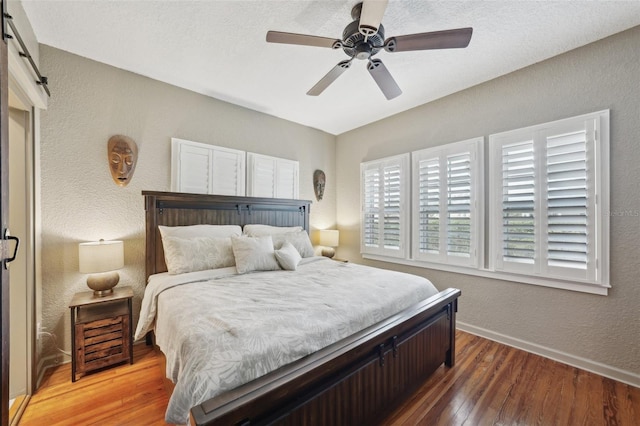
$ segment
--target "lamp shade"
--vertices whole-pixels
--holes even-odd
[[[79,271],[82,273],[96,273],[112,271],[124,267],[124,258],[123,241],[107,241],[101,240],[98,242],[79,243]]]
[[[337,247],[339,244],[339,230],[319,230],[319,245],[329,247]]]

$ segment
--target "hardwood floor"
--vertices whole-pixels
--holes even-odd
[[[456,366],[450,369],[443,366],[421,387],[414,392],[395,410],[381,422],[386,425],[603,425],[635,426],[640,424],[640,389],[621,383],[466,333],[458,331],[456,345],[457,353]],[[83,377],[73,384],[70,379],[70,365],[66,364],[48,371],[39,390],[32,397],[20,423],[21,426],[42,425],[164,425],[164,412],[169,398],[164,388],[159,355],[145,345],[134,345],[134,365],[127,364]]]

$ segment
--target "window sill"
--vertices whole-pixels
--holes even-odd
[[[609,285],[605,285],[582,282],[522,275],[502,272],[498,272],[486,269],[475,269],[466,267],[404,259],[383,256],[363,253],[362,257],[366,259],[392,263],[456,273],[519,283],[528,284],[580,292],[606,296],[610,287]]]

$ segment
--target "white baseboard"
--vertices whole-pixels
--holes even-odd
[[[38,363],[37,368],[38,373],[38,377],[36,385],[36,389],[39,389],[42,380],[45,373],[47,369],[63,364],[71,362],[70,359],[63,360],[64,354],[60,353],[56,353],[42,358]]]
[[[512,337],[486,329],[457,321],[457,328],[463,331],[535,354],[575,367],[640,388],[640,375],[604,364],[553,349]]]

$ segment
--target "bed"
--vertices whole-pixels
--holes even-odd
[[[299,227],[309,232],[310,201],[143,191],[146,214],[146,273],[149,283],[143,304],[143,312],[137,332],[138,337],[155,327],[157,344],[165,351],[168,377],[176,383],[167,413],[167,421],[179,423],[187,414],[179,414],[190,408],[190,422],[197,425],[312,424],[371,424],[442,365],[453,366],[455,361],[455,318],[460,291],[456,289],[432,290],[418,277],[315,257],[301,259],[296,271],[239,273],[232,267],[168,276],[160,228],[202,224],[217,225],[235,225],[260,224],[286,228]],[[277,361],[245,361],[244,348],[230,347],[237,334],[250,334],[251,345],[276,354]],[[366,292],[360,303],[346,302],[348,293],[375,280],[377,289]],[[224,330],[212,336],[209,325],[199,326],[209,316]],[[231,291],[241,287],[245,303],[231,298]],[[254,311],[269,306],[267,316],[255,321]],[[297,336],[287,325],[307,330],[307,337]],[[196,361],[191,352],[203,352],[205,361]],[[240,331],[239,324],[252,324],[248,331]],[[373,301],[385,299],[385,305],[373,307]],[[339,311],[352,315],[345,319],[334,313]],[[355,305],[362,305],[364,314],[356,313]],[[280,352],[280,347],[293,348],[292,353]],[[228,358],[235,367],[217,361]],[[199,311],[191,307],[197,303],[205,304]],[[296,305],[286,298],[295,293]],[[176,326],[180,317],[189,325]],[[350,285],[338,285],[346,276]],[[396,285],[400,277],[404,283],[400,290]],[[179,293],[187,301],[177,303]],[[356,317],[366,317],[365,323],[359,323]],[[154,340],[150,331],[146,342]],[[289,340],[273,340],[284,336]]]

